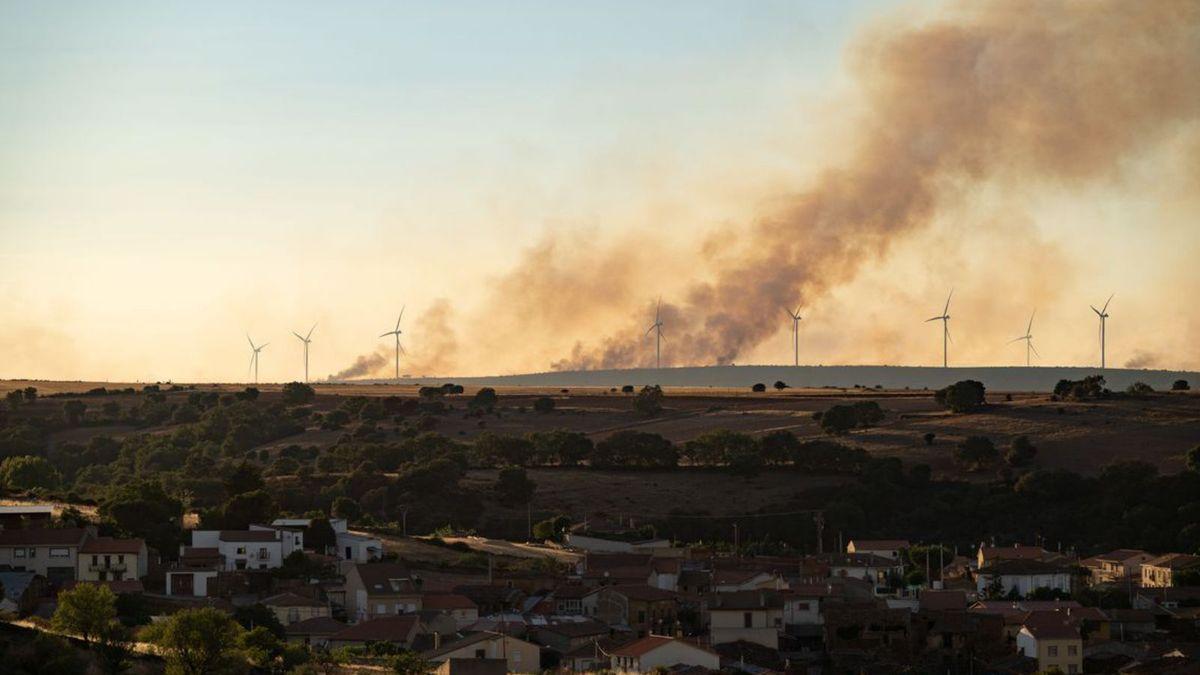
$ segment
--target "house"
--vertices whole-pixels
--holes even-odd
[[[459,630],[476,622],[479,618],[478,606],[467,597],[460,594],[448,593],[426,593],[421,596],[421,608],[426,611],[433,611],[450,616],[455,626],[455,630]]]
[[[417,590],[407,565],[391,562],[376,562],[364,564],[353,564],[346,573],[344,585],[347,616],[353,621],[361,621],[374,617],[416,612],[422,609],[422,594]]]
[[[720,656],[714,652],[683,640],[661,635],[650,635],[630,643],[611,650],[609,668],[616,672],[648,673],[660,668],[671,669],[676,666],[688,666],[713,671],[720,670]]]
[[[285,631],[288,642],[316,647],[326,647],[331,636],[346,628],[346,624],[327,616],[320,616],[285,625]]]
[[[224,571],[241,570],[264,570],[282,567],[284,542],[281,531],[273,529],[254,530],[193,530],[192,535],[192,548],[215,548],[221,554]]]
[[[6,565],[14,571],[29,571],[45,578],[53,587],[76,578],[79,552],[88,539],[95,537],[95,527],[81,528],[34,528],[0,531],[0,565]]]
[[[267,525],[251,524],[248,530],[255,531],[270,531],[278,533],[278,538],[281,543],[281,552],[282,558],[286,558],[294,552],[304,550],[304,528],[296,526],[273,525]]]
[[[522,606],[525,595],[520,589],[505,586],[486,584],[466,584],[453,587],[453,592],[467,597],[476,604],[481,615],[500,613],[515,610]]]
[[[1141,570],[1143,564],[1157,557],[1145,551],[1134,549],[1118,549],[1113,551],[1086,559],[1083,563],[1091,572],[1091,579],[1093,583],[1124,583],[1130,581],[1140,582],[1142,575]]]
[[[76,578],[80,580],[95,581],[138,579],[145,577],[148,572],[149,557],[147,546],[142,539],[117,539],[109,537],[95,537],[87,540],[80,549],[77,564]]]
[[[772,572],[748,569],[717,569],[711,573],[711,591],[717,593],[732,593],[742,591],[771,589],[769,590],[778,590],[783,588],[787,585],[780,576]]]
[[[567,616],[594,616],[596,612],[598,595],[601,589],[597,587],[587,587],[577,584],[568,584],[560,586],[553,591],[552,597],[555,614]]]
[[[1142,586],[1148,588],[1160,588],[1177,586],[1177,576],[1180,572],[1196,570],[1200,570],[1200,556],[1176,553],[1171,553],[1156,557],[1142,563],[1141,568],[1141,578]]]
[[[410,614],[395,616],[380,616],[347,626],[327,637],[327,645],[332,649],[344,647],[362,646],[368,643],[387,643],[405,649],[412,648],[414,641],[424,630],[417,616]]]
[[[903,578],[903,566],[899,560],[880,556],[869,553],[847,553],[845,554],[832,554],[828,558],[830,576],[863,579],[874,585],[877,593]]]
[[[602,588],[597,599],[597,618],[612,626],[623,626],[639,635],[645,635],[655,631],[662,633],[672,632],[675,626],[677,607],[676,594],[643,584],[614,586]]]
[[[560,653],[566,653],[584,645],[591,645],[600,639],[608,637],[610,632],[609,627],[595,620],[565,620],[552,622],[544,625],[534,625],[530,631],[532,639],[542,645]]]
[[[981,545],[978,550],[976,560],[976,568],[982,569],[996,562],[1016,560],[1028,560],[1045,561],[1057,556],[1039,546],[1015,545],[1008,547],[987,546]]]
[[[681,562],[678,558],[652,558],[649,585],[665,590],[678,591],[678,582],[682,567]]]
[[[627,642],[608,637],[604,637],[584,644],[563,654],[560,660],[560,668],[574,672],[596,672],[608,669],[611,662],[610,652]]]
[[[481,631],[452,642],[437,647],[423,654],[424,660],[439,664],[451,659],[505,659],[507,673],[534,673],[541,672],[541,648],[537,645],[507,634],[485,631]]]
[[[911,547],[909,540],[898,539],[896,540],[850,540],[846,547],[846,553],[852,554],[857,553],[868,554],[901,562],[902,551]]]
[[[384,551],[383,545],[380,539],[366,535],[348,532],[335,532],[336,536],[337,555],[340,559],[356,563],[366,563],[380,559]]]
[[[1030,612],[1017,635],[1017,648],[1024,656],[1037,659],[1039,672],[1048,672],[1056,669],[1069,675],[1083,672],[1083,649],[1082,638],[1078,629],[1059,612]]]
[[[1031,558],[1009,559],[990,563],[987,567],[981,568],[976,575],[976,591],[985,597],[998,598],[1015,592],[1024,598],[1037,589],[1042,588],[1056,590],[1069,594],[1072,588],[1073,569],[1061,562],[1046,562]]]
[[[260,602],[272,611],[283,626],[318,617],[325,617],[330,615],[330,610],[327,604],[292,592],[285,592],[266,598]]]
[[[165,576],[165,595],[203,597],[216,594],[216,580],[220,570],[224,568],[223,558],[216,547],[197,547],[181,546],[180,558],[166,569]]]
[[[0,586],[3,590],[3,597],[0,597],[0,615],[16,617],[28,615],[36,609],[39,600],[45,592],[45,580],[34,572],[26,571],[0,572]]]
[[[710,644],[717,644],[741,641],[751,642],[773,649],[779,649],[779,633],[783,630],[784,598],[779,592],[761,590],[714,594],[709,600],[708,609],[710,617]]]

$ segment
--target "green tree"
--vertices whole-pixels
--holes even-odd
[[[238,644],[244,656],[253,665],[258,668],[267,668],[283,651],[280,639],[266,626],[259,625],[242,633]]]
[[[223,484],[227,498],[262,489],[265,485],[260,468],[243,461],[224,479]]]
[[[536,490],[536,483],[528,478],[524,469],[519,467],[506,467],[500,470],[494,489],[498,500],[503,504],[510,506],[525,506],[530,502]]]
[[[129,646],[130,638],[128,630],[117,621],[117,598],[107,586],[80,583],[73,588],[59,593],[56,610],[52,618],[52,624],[56,630],[78,636],[92,649],[97,652],[103,670],[108,673],[119,673],[125,668],[130,651]]]
[[[1195,473],[1200,473],[1200,445],[1197,445],[1187,452],[1186,459],[1186,465],[1189,470]]]
[[[34,387],[31,386],[24,388],[23,393],[25,400],[30,402],[34,402],[38,397],[38,390]]]
[[[362,510],[359,504],[354,499],[344,496],[340,496],[335,499],[332,505],[332,512],[335,517],[344,519],[350,522],[358,521],[362,514]]]
[[[7,393],[5,398],[11,410],[16,410],[21,406],[25,399],[22,390],[14,390]]]
[[[532,432],[527,437],[532,444],[534,460],[540,464],[546,464],[557,463],[562,466],[576,466],[579,462],[588,458],[594,449],[594,443],[583,433],[559,429],[543,432]]]
[[[990,438],[983,436],[970,436],[960,443],[955,454],[956,459],[966,465],[976,468],[982,468],[993,465],[1000,455]]]
[[[1037,449],[1026,435],[1022,435],[1013,439],[1009,450],[1005,455],[1005,460],[1009,465],[1014,467],[1025,466],[1032,462],[1037,453]]]
[[[483,387],[476,392],[469,404],[470,407],[480,410],[488,411],[492,411],[497,404],[499,399],[494,388],[490,387]]]
[[[432,671],[433,669],[429,663],[422,658],[418,653],[407,650],[392,658],[390,664],[393,671],[400,675],[423,675]]]
[[[284,404],[290,406],[310,404],[315,398],[315,390],[310,386],[306,384],[298,382],[290,382],[282,386],[282,400]]]
[[[935,399],[938,404],[956,413],[968,413],[978,411],[985,403],[985,388],[982,383],[974,380],[964,380],[939,390],[935,394]]]
[[[183,505],[179,499],[167,494],[160,482],[135,481],[116,485],[100,503],[99,514],[113,526],[119,536],[144,538],[148,545],[167,555],[178,550],[181,537]]]
[[[25,455],[6,458],[0,465],[0,483],[10,490],[26,490],[36,488],[52,489],[58,486],[61,479],[57,469],[44,458]]]
[[[154,644],[167,663],[167,672],[172,675],[214,675],[239,672],[245,669],[246,661],[239,648],[244,630],[233,618],[218,609],[206,608],[184,610],[148,627],[143,634],[148,641]]]
[[[656,385],[647,385],[642,388],[634,398],[633,406],[635,411],[640,415],[646,417],[654,417],[661,413],[663,406],[664,394],[660,386]]]
[[[800,442],[793,432],[786,430],[777,430],[764,435],[759,442],[763,462],[772,465],[783,465],[791,462]]]
[[[78,425],[81,421],[87,409],[87,403],[77,399],[72,399],[65,402],[62,407],[63,415],[68,424],[73,425]]]
[[[271,495],[264,490],[257,490],[234,496],[225,503],[222,509],[222,529],[247,529],[250,524],[266,522],[273,518],[277,510],[275,503]]]
[[[761,393],[766,391],[766,385],[763,383],[755,383],[752,387],[752,392]]]
[[[325,554],[329,547],[336,546],[336,535],[328,519],[320,515],[312,519],[304,534],[304,541],[306,548],[321,554]]]

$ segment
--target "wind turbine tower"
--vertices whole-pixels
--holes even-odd
[[[942,315],[929,318],[926,322],[938,321],[939,320],[943,322],[943,368],[948,367],[948,342],[951,340],[948,328],[948,322],[951,317],[948,313],[949,306],[953,291],[951,291],[947,299]]]
[[[798,333],[799,323],[802,318],[799,313],[799,306],[793,311],[785,307],[785,311],[792,320],[792,332],[794,356],[794,365],[798,367]]]
[[[308,335],[302,336],[294,331],[293,333],[303,344],[304,374],[304,381],[306,384],[309,380],[309,346],[311,342],[311,336],[317,324],[315,323],[307,334]]]
[[[1030,353],[1037,354],[1040,358],[1040,355],[1032,345],[1032,338],[1031,329],[1033,320],[1036,310],[1031,315],[1025,335],[1013,339],[1009,341],[1009,344],[1020,341],[1026,341],[1026,363],[1027,367],[1030,366]]]
[[[647,329],[646,336],[652,332],[656,332],[656,369],[661,369],[661,351],[662,329],[663,323],[660,317],[661,303],[661,299],[659,299],[656,309],[654,323]]]
[[[404,351],[400,343],[400,337],[402,333],[400,329],[400,325],[405,307],[402,307],[394,329],[391,331],[383,333],[379,337],[385,337],[391,335],[395,337],[395,379],[398,381],[400,377],[399,370],[399,362],[400,354]]]
[[[1099,330],[1099,335],[1101,351],[1101,367],[1103,370],[1106,366],[1106,319],[1110,316],[1107,312],[1107,308],[1114,294],[1105,302],[1102,309],[1097,310],[1094,306],[1090,306],[1100,319]]]
[[[249,367],[253,369],[254,377],[254,383],[258,384],[258,375],[259,353],[270,343],[265,343],[256,347],[248,334],[247,333],[247,338],[252,350],[252,355]]]

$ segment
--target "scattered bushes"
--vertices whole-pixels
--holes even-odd
[[[660,386],[656,385],[647,385],[642,388],[635,397],[633,405],[635,412],[645,417],[653,417],[658,415],[662,411],[663,407],[664,394]]]
[[[1173,382],[1171,389],[1173,391],[1188,391],[1190,388],[1189,381],[1182,379],[1178,379]]]
[[[781,391],[790,387],[784,382],[782,381],[776,381],[773,386],[777,390]]]
[[[1033,460],[1037,453],[1037,449],[1027,436],[1022,435],[1013,439],[1009,450],[1005,455],[1005,460],[1010,466],[1017,467],[1021,467],[1029,465]]]
[[[1125,392],[1127,395],[1140,397],[1154,393],[1154,389],[1149,385],[1143,382],[1139,381],[1129,385]]]
[[[753,392],[757,393],[761,393],[766,391],[766,385],[763,383],[756,383],[751,388]]]
[[[977,411],[985,405],[985,387],[981,382],[973,380],[964,380],[939,390],[935,394],[935,399],[938,404],[956,413],[969,413]]]
[[[1101,375],[1092,375],[1076,381],[1062,379],[1056,385],[1053,392],[1055,396],[1061,399],[1078,400],[1087,400],[1108,397],[1111,393],[1105,386],[1105,378]]]
[[[292,382],[285,384],[282,388],[282,399],[284,404],[289,406],[306,405],[312,402],[315,398],[315,390],[310,386],[304,383],[296,382]]]
[[[955,453],[955,458],[964,465],[974,469],[981,469],[993,465],[999,457],[998,451],[990,438],[983,436],[970,436],[960,443]]]
[[[821,428],[827,433],[833,435],[841,435],[857,428],[867,428],[880,422],[884,417],[884,412],[876,401],[861,401],[851,404],[844,404],[836,405],[827,410],[820,416],[819,421]]]

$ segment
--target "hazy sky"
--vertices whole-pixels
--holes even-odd
[[[390,343],[378,338],[407,304],[404,373],[479,374],[545,369],[597,330],[647,324],[655,296],[669,300],[698,274],[694,260],[714,232],[736,233],[762,209],[819,171],[849,136],[857,86],[843,64],[849,44],[875,23],[913,10],[937,17],[936,2],[912,8],[881,0],[710,2],[48,2],[0,0],[0,377],[201,381],[246,379],[247,335],[271,343],[261,355],[262,380],[297,379],[301,345],[291,334],[317,323],[311,357],[313,378],[323,377]],[[940,334],[921,320],[938,312],[949,288],[956,287],[953,362],[976,364],[1020,363],[1024,351],[1004,342],[1022,333],[1030,310],[1039,307],[1034,340],[1048,365],[1098,361],[1092,304],[1116,291],[1109,331],[1110,363],[1198,368],[1195,259],[1200,251],[1196,203],[1172,181],[1195,170],[1173,142],[1130,163],[1119,185],[977,187],[937,219],[805,309],[802,362],[931,364],[940,361]],[[575,261],[630,239],[643,243],[638,292],[557,333],[537,324],[538,335],[521,335],[523,323],[496,288],[538,246],[568,247]],[[790,361],[788,323],[780,308],[763,308],[764,320],[778,321],[778,334],[736,358],[737,363]],[[564,298],[588,316],[593,295]]]

